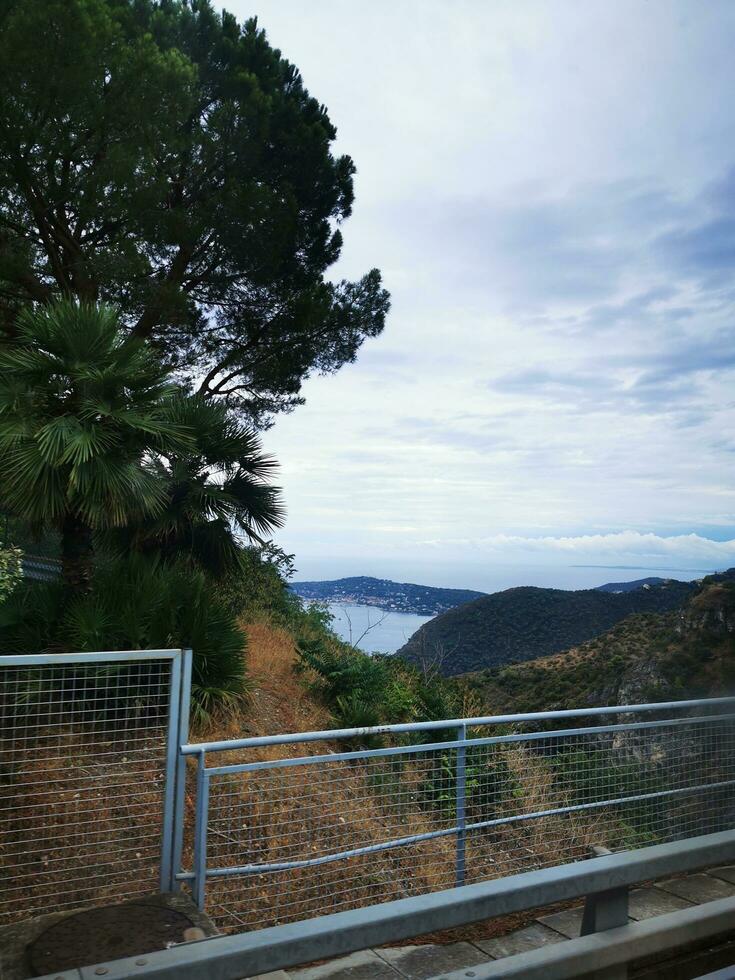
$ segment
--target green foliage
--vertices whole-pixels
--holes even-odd
[[[503,747],[496,745],[470,746],[465,749],[465,815],[468,820],[487,820],[499,815],[501,805],[517,793],[519,788],[506,760]],[[419,799],[423,806],[439,811],[443,819],[456,820],[457,783],[457,749],[434,756],[428,772],[421,785]]]
[[[239,704],[248,692],[245,658],[245,637],[224,603],[218,598],[206,576],[187,565],[165,565],[159,562],[133,557],[104,565],[97,571],[92,592],[71,596],[59,582],[39,583],[26,582],[0,606],[0,649],[7,653],[35,651],[53,652],[193,647],[194,653],[192,696],[194,717],[200,719]]]
[[[163,506],[163,486],[140,462],[145,453],[165,449],[185,450],[190,442],[185,428],[169,416],[168,403],[175,389],[168,383],[166,371],[142,342],[121,335],[117,316],[112,309],[62,300],[50,306],[24,310],[18,318],[16,335],[0,347],[0,454],[3,498],[13,512],[36,525],[61,523],[71,509],[92,527],[118,526]]]
[[[162,451],[185,451],[191,442],[185,428],[169,415],[169,405],[175,389],[169,384],[166,371],[141,341],[122,336],[114,310],[62,300],[43,307],[25,310],[18,318],[15,336],[0,347],[0,492],[5,506],[38,530],[56,528],[62,533],[62,570],[68,585],[87,585],[90,578],[91,530],[125,525],[161,509],[166,498],[161,481],[143,463],[145,455]]]
[[[0,603],[12,594],[23,579],[23,569],[22,565],[23,553],[19,547],[9,546],[0,549]]]
[[[342,647],[326,641],[319,635],[300,639],[298,650],[302,665],[312,669],[319,677],[312,688],[331,709],[337,726],[346,728],[375,726],[384,723],[406,721],[412,712],[413,704],[410,692],[400,678],[393,677],[385,657],[371,657],[346,646]],[[363,744],[378,743],[378,738],[362,740]]]
[[[659,766],[653,760],[639,761],[619,749],[613,751],[603,739],[595,748],[582,749],[564,748],[551,759],[552,770],[560,786],[564,788],[570,805],[650,794],[669,789]],[[660,838],[661,828],[666,825],[665,815],[671,810],[671,798],[641,800],[617,808],[620,830],[618,839],[612,842],[619,847],[635,847],[656,843]]]
[[[293,557],[271,543],[260,546],[251,546],[238,549],[237,562],[218,585],[220,595],[234,615],[249,620],[262,616],[270,617],[276,624],[287,626],[302,617],[301,605],[297,596],[289,590],[287,581],[293,573]]]
[[[713,696],[735,693],[735,638],[727,625],[731,620],[731,584],[726,580],[703,583],[679,613],[631,615],[606,633],[558,656],[491,669],[468,675],[464,681],[489,711],[536,711],[619,703],[621,696],[641,703]]]
[[[368,655],[339,640],[329,628],[331,617],[326,608],[313,604],[293,620],[301,669],[313,671],[316,676],[311,689],[331,708],[336,728],[370,727],[384,724],[441,719],[458,713],[458,695],[452,684],[437,677],[427,677],[397,658],[383,655]],[[382,740],[377,736],[366,736],[359,739],[362,745],[380,745]],[[431,740],[440,740],[451,735],[431,733]],[[427,732],[421,737],[430,738]]]
[[[21,313],[15,336],[0,346],[0,492],[6,506],[38,530],[59,529],[62,537],[62,572],[68,585],[88,587],[91,576],[92,531],[106,532],[105,543],[121,553],[134,550],[174,560],[186,555],[190,561],[219,575],[236,564],[239,550],[232,533],[235,526],[254,539],[283,521],[278,490],[266,483],[275,463],[263,454],[254,432],[233,417],[224,405],[182,395],[147,345],[122,333],[117,315],[112,309],[63,300]]]
[[[499,667],[468,675],[466,681],[470,689],[492,710],[537,711],[615,703],[617,699],[617,690],[628,669],[655,655],[657,662],[661,654],[655,650],[667,649],[677,636],[675,614],[662,615],[642,614],[624,620],[608,632],[564,654],[551,658]],[[641,693],[641,700],[664,700],[662,690],[658,687],[649,699]]]
[[[443,613],[422,626],[397,654],[412,663],[438,670],[447,676],[538,658],[568,649],[606,631],[631,614],[665,612],[680,607],[693,592],[695,585],[671,581],[658,586],[618,594],[591,589],[574,591],[529,587],[515,588],[486,596]]]
[[[336,133],[324,107],[305,90],[298,70],[273,49],[253,18],[240,26],[231,14],[216,12],[206,0],[189,3],[159,0],[4,0],[0,12],[0,325],[11,331],[19,307],[63,294],[117,305],[134,335],[151,340],[171,365],[200,380],[202,393],[225,397],[261,421],[300,402],[301,381],[312,372],[331,372],[354,358],[364,338],[381,333],[389,303],[376,269],[355,283],[327,281],[324,274],[339,257],[343,240],[337,225],[351,213],[354,163],[330,152]]]
[[[252,429],[242,423],[225,405],[196,397],[178,395],[169,404],[169,419],[192,439],[186,450],[156,454],[147,464],[165,489],[163,507],[139,521],[129,524],[118,539],[134,550],[171,559],[186,557],[219,579],[231,572],[237,576],[243,550],[232,533],[234,528],[263,547],[261,536],[282,525],[284,513],[280,500],[280,490],[267,482],[276,467],[275,460],[262,452],[259,440]]]

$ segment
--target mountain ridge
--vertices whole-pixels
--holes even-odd
[[[725,695],[735,693],[735,574],[731,571],[723,576],[708,576],[680,609],[662,613],[643,613],[632,615],[616,624],[612,629],[580,645],[547,657],[466,674],[458,677],[480,701],[484,709],[500,712],[528,712],[612,704],[629,704]]]
[[[337,579],[299,581],[290,583],[291,590],[304,600],[339,603],[344,602],[374,606],[388,612],[403,612],[421,615],[434,616],[467,602],[493,594],[479,590],[432,586],[402,582],[370,576],[350,576]],[[628,592],[640,588],[679,580],[657,577],[649,577],[626,582],[612,582],[593,587],[593,591]]]
[[[405,612],[420,615],[434,616],[484,595],[481,591],[427,586],[414,583],[401,583],[369,576],[354,576],[333,580],[292,582],[290,588],[303,599],[325,602],[349,602],[365,605],[372,605],[385,611]]]
[[[629,591],[607,591],[603,589],[565,590],[522,586],[487,595],[443,613],[420,627],[396,654],[409,662],[452,676],[489,667],[535,659],[564,651],[609,630],[618,622],[635,613],[660,613],[677,609],[697,590],[697,584],[666,579],[662,584],[648,585]]]

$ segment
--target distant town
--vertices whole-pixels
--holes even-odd
[[[291,587],[301,598],[312,601],[373,606],[387,612],[413,613],[417,615],[434,616],[467,602],[481,597],[486,593],[470,590],[438,588],[410,583],[401,583],[365,576],[357,576],[328,581],[294,582]]]

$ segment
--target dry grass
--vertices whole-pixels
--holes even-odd
[[[0,925],[49,911],[124,900],[138,894],[155,892],[158,888],[163,794],[162,756],[163,732],[140,740],[127,748],[109,746],[100,753],[100,742],[61,729],[47,732],[45,742],[15,754],[14,769],[3,790],[0,811]]]
[[[259,865],[320,859],[335,853],[378,845],[396,838],[420,836],[454,824],[451,805],[445,811],[420,801],[421,786],[430,778],[441,796],[441,752],[396,760],[326,761],[318,764],[255,771],[212,781],[210,809],[209,866]],[[448,836],[285,871],[261,872],[213,880],[208,886],[209,909],[222,929],[250,929],[451,887],[455,882],[455,837]],[[256,685],[249,713],[199,734],[205,738],[237,737],[329,728],[329,713],[311,699],[301,678],[295,671],[296,655],[289,634],[264,622],[248,625],[250,669]],[[467,882],[583,857],[591,843],[599,843],[604,830],[599,816],[592,819],[548,818],[471,833],[467,843]],[[559,804],[548,769],[519,746],[507,754],[508,765],[525,795],[503,801],[506,813],[533,812]],[[351,747],[333,742],[317,742],[217,754],[218,764],[264,762],[293,757],[335,753]],[[467,692],[464,716],[481,713],[472,693]],[[188,804],[193,818],[193,793]]]
[[[235,738],[324,729],[330,727],[330,717],[327,710],[315,702],[308,692],[303,679],[296,671],[297,658],[293,639],[287,631],[264,620],[242,624],[248,639],[248,670],[254,686],[247,704],[240,709],[197,728],[192,734],[197,740]]]
[[[267,768],[212,779],[208,842],[209,868],[319,860],[333,854],[450,828],[454,822],[453,803],[452,774],[438,752],[383,759],[339,760],[292,767]],[[28,759],[11,810],[0,814],[11,823],[0,856],[7,878],[27,862],[24,879],[35,907],[54,902],[54,893],[64,892],[64,902],[80,905],[155,890],[160,832],[160,789],[152,763],[127,752],[124,764],[100,765],[94,744],[81,738],[60,737],[57,750],[41,771]],[[207,908],[221,929],[250,929],[450,887],[455,883],[455,837],[451,835],[284,871],[254,872],[207,883]],[[309,696],[303,677],[297,675],[294,645],[289,633],[264,622],[248,624],[249,668],[255,686],[248,704],[192,733],[193,740],[225,739],[329,728],[329,713]],[[467,882],[583,857],[589,844],[604,842],[605,827],[602,819],[565,818],[526,821],[473,832],[467,842]],[[489,802],[501,813],[531,813],[560,804],[547,767],[518,746],[506,753],[506,763],[523,796]],[[216,764],[270,762],[299,755],[329,755],[352,747],[329,741],[217,753]],[[187,791],[185,867],[192,867],[191,842],[195,803],[193,783]],[[469,694],[464,715],[480,713]],[[53,850],[56,839],[73,845]],[[431,784],[433,797],[427,802],[425,786]],[[140,773],[132,782],[125,773]]]

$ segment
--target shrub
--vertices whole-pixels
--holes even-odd
[[[458,695],[454,683],[438,676],[429,677],[399,658],[382,655],[368,655],[339,640],[329,629],[330,613],[323,607],[313,604],[296,617],[295,632],[301,670],[312,670],[316,677],[311,683],[311,688],[331,710],[335,724],[339,727],[369,727],[385,724],[442,719],[459,714]],[[451,740],[454,732],[411,733],[411,740],[415,742]],[[377,745],[381,739],[372,736],[360,738],[360,744]]]
[[[6,599],[17,587],[23,578],[22,557],[22,549],[11,547],[0,548],[0,602]]]
[[[620,749],[616,750],[602,739],[594,748],[583,749],[567,748],[561,750],[553,757],[552,768],[561,790],[566,792],[571,805],[588,803],[592,801],[610,800],[651,794],[669,789],[660,767],[651,761],[645,762],[623,755]],[[623,846],[638,846],[643,843],[656,843],[659,839],[660,829],[663,825],[662,816],[669,805],[660,798],[654,797],[638,801],[627,808],[620,808],[618,814],[621,826],[619,844]]]
[[[465,798],[466,816],[470,821],[491,819],[499,815],[504,802],[514,797],[518,790],[516,781],[508,765],[503,747],[497,745],[470,746],[466,748],[465,767]],[[444,819],[456,819],[457,784],[457,754],[455,750],[433,756],[419,792],[420,803],[428,809],[438,810]]]
[[[0,649],[7,653],[48,651],[53,652],[136,649],[165,649],[191,646],[194,651],[192,687],[192,712],[195,720],[202,720],[218,710],[232,708],[248,694],[245,658],[246,639],[229,610],[214,592],[206,576],[188,566],[168,565],[134,556],[122,561],[112,561],[98,568],[92,592],[71,597],[60,582],[25,583],[0,608]]]
[[[248,620],[265,614],[285,626],[299,619],[302,607],[298,596],[289,589],[287,581],[293,573],[293,556],[269,543],[260,547],[251,546],[240,549],[236,566],[218,584],[219,593],[233,614]]]

